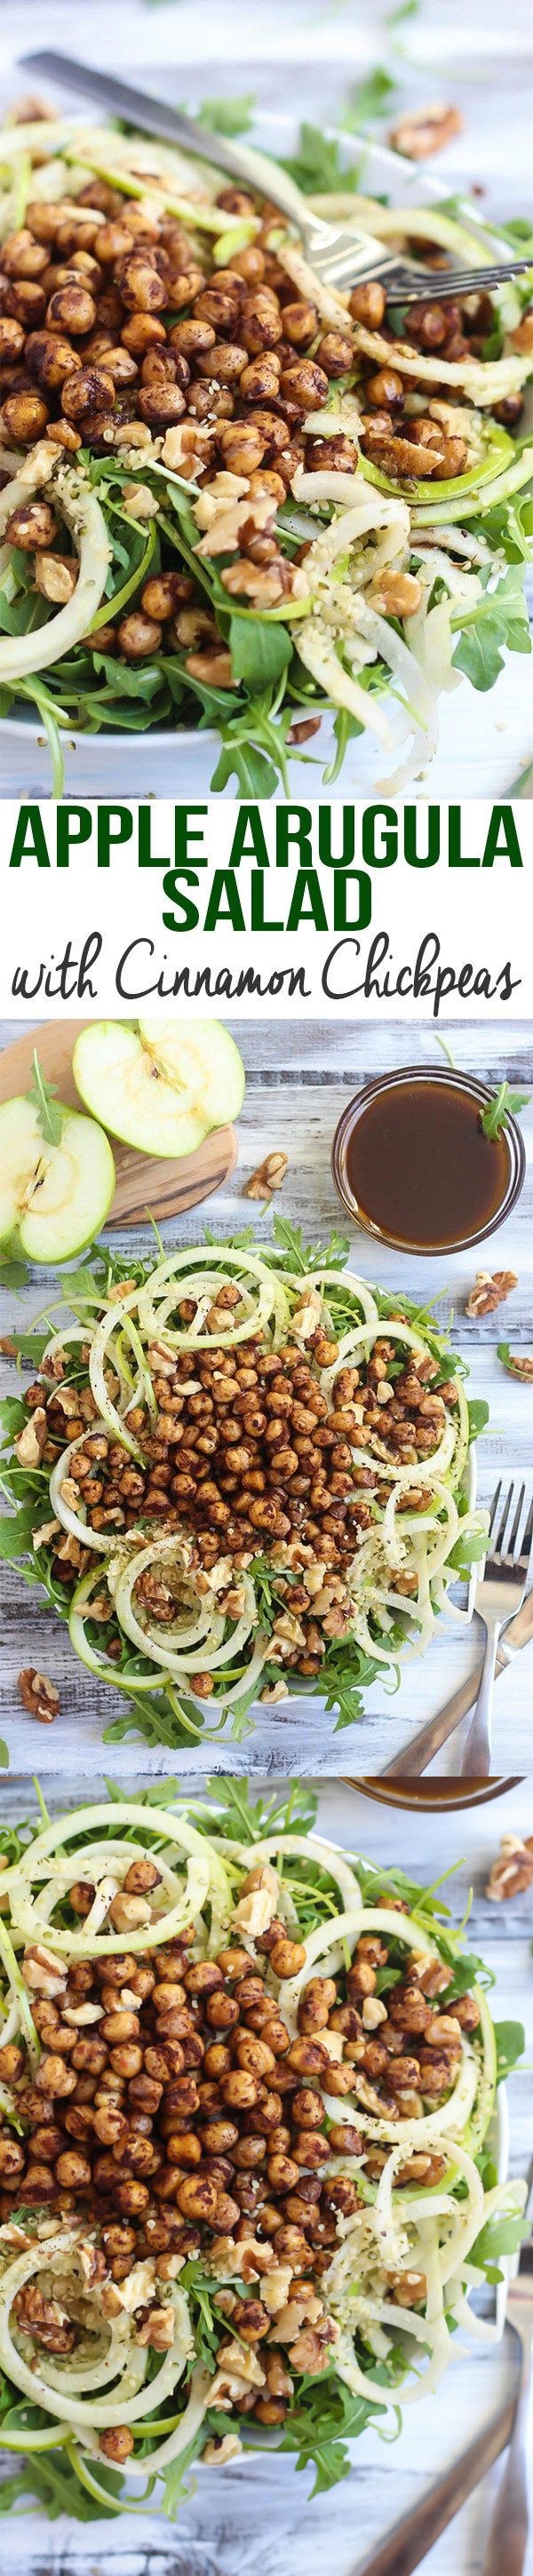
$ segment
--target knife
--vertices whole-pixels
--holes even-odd
[[[420,1730],[415,1740],[379,1773],[382,1778],[413,1778],[421,1775],[475,1703],[479,1691],[483,1666],[481,1661],[470,1677],[455,1693],[443,1709]],[[533,1589],[516,1615],[507,1625],[498,1650],[496,1674],[500,1674],[515,1653],[533,1641]]]

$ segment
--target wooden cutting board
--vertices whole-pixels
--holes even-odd
[[[152,1157],[120,1143],[114,1136],[110,1137],[116,1168],[116,1190],[107,1225],[142,1225],[150,1212],[159,1222],[189,1210],[222,1187],[235,1167],[239,1147],[233,1125],[226,1125],[210,1132],[201,1146],[189,1155],[176,1160]],[[56,1083],[59,1097],[66,1106],[83,1114],[84,1106],[76,1087],[72,1067],[72,1056],[75,1039],[88,1024],[87,1020],[45,1021],[36,1032],[30,1029],[6,1049],[1,1059],[1,1091],[3,1100],[27,1092],[31,1086],[33,1053],[36,1046],[46,1080]]]

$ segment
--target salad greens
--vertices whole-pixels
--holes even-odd
[[[221,1860],[230,1892],[230,1918],[254,1855],[276,1863],[279,1908],[308,1950],[308,1973],[335,1960],[336,1923],[347,1926],[341,1944],[348,1965],[362,1929],[381,1920],[388,1960],[379,1970],[378,1991],[387,1998],[402,1977],[412,1949],[444,1962],[451,1973],[437,2004],[446,2017],[466,1995],[478,2004],[478,2024],[463,2042],[462,2073],[455,2083],[453,2124],[432,2105],[432,2146],[443,2147],[449,2170],[441,2217],[431,2189],[397,2187],[398,2147],[412,2154],[418,2130],[405,2114],[392,2134],[386,2119],[365,2120],[354,2066],[354,2112],[372,2134],[344,2159],[358,2174],[359,2205],[339,2236],[317,2285],[338,2333],[319,2376],[293,2365],[293,2391],[274,2439],[300,2472],[314,2472],[313,2495],[328,2491],[352,2466],[351,2444],[367,2426],[388,2441],[401,2433],[401,2406],[433,2385],[458,2322],[468,2326],[468,2297],[478,2288],[501,2280],[501,2263],[518,2249],[526,2228],[523,2212],[526,2185],[499,2184],[489,2132],[494,2086],[517,2063],[525,2040],[518,2023],[492,2024],[486,1998],[492,1979],[481,1959],[464,1948],[464,1925],[456,1930],[440,1883],[428,1888],[402,1871],[315,1839],[317,1796],[298,1780],[255,1797],[251,1785],[229,1777],[209,1781],[201,1798],[183,1796],[177,1778],[150,1784],[135,1797],[109,1779],[106,1805],[86,1803],[51,1827],[42,1798],[42,1818],[11,1827],[4,1837],[10,1916],[17,1947],[17,1908],[44,1898],[49,1943],[85,1940],[68,1902],[68,1885],[81,1874],[105,1886],[106,1839],[112,1842],[114,1874],[124,1875],[134,1857],[173,1857],[174,1877],[166,1905],[176,1903],[179,1842],[204,1853],[209,1879],[196,1926],[200,1956],[218,1896]],[[229,2412],[218,2401],[218,2373],[228,2331],[227,2271],[220,2272],[208,2246],[181,2261],[175,2286],[180,2314],[187,2313],[191,2340],[164,2398],[159,2394],[160,2354],[149,2352],[144,2413],[135,2405],[135,2459],[116,2469],[84,2435],[82,2404],[79,2424],[61,2420],[62,2394],[70,2383],[66,2366],[53,2400],[57,2421],[27,2394],[16,2347],[11,2368],[0,2365],[0,2445],[18,2457],[0,2490],[0,2511],[22,2510],[33,2498],[53,2520],[62,2511],[84,2520],[138,2509],[152,2497],[172,2521],[188,2494],[191,2469],[208,2441],[220,2442],[236,2424],[245,2455],[273,2437],[240,2409],[237,2391]],[[426,2251],[430,2221],[434,2256],[432,2310],[423,2333],[424,2293],[413,2312],[393,2311],[383,2261],[380,2166],[387,2177],[390,2157],[389,2263],[398,2231],[399,2266]],[[0,2328],[3,2357],[17,2243],[38,2253],[41,2239],[54,2231],[48,2209],[23,2199],[11,2195],[9,2228],[0,2223]],[[369,2294],[373,2319],[383,2307],[380,2357],[365,2312]],[[250,2295],[248,2279],[231,2268],[232,2298]],[[434,2311],[441,2245],[445,2259],[440,2315]],[[79,2213],[69,2227],[91,2232],[95,2222]],[[131,2486],[131,2468],[146,2474],[143,2487]],[[135,1942],[154,1940],[153,1930],[133,1935]],[[451,2264],[450,2244],[457,2238],[456,2270]],[[285,2013],[285,1990],[282,1984],[277,2010]],[[384,2140],[374,2174],[376,2138]],[[418,2214],[426,2231],[419,2247]],[[59,1853],[59,1887],[52,1878]]]

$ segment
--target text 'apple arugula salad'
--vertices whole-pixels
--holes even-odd
[[[338,146],[305,128],[300,158],[275,172],[288,214],[269,203],[269,158],[241,145],[246,183],[226,187],[200,158],[130,133],[44,120],[6,125],[0,144],[2,256],[2,432],[7,482],[0,501],[0,672],[5,712],[29,703],[50,738],[56,793],[62,788],[62,733],[209,727],[221,737],[211,788],[267,797],[287,775],[287,753],[318,732],[324,707],[333,710],[336,748],[324,778],[335,781],[351,738],[365,732],[380,746],[391,793],[425,770],[437,744],[437,698],[464,674],[482,692],[499,676],[504,649],[530,650],[522,581],[533,507],[525,496],[533,455],[520,430],[524,384],[532,368],[531,276],[487,294],[454,297],[453,266],[484,266],[503,243],[462,205],[395,206],[363,195]],[[347,297],[322,282],[302,251],[297,225],[303,190],[314,212],[353,222],[429,269],[450,266],[450,299],[389,308],[379,281],[359,286]]]
[[[276,1216],[271,1244],[256,1246],[252,1230],[230,1241],[205,1241],[146,1261],[96,1249],[89,1265],[70,1271],[40,1330],[10,1342],[12,1356],[36,1361],[38,1374],[21,1400],[6,1399],[4,1491],[17,1509],[3,1524],[3,1547],[29,1581],[42,1584],[68,1624],[73,1647],[93,1677],[125,1693],[129,1711],[106,1728],[106,1741],[139,1731],[150,1742],[173,1745],[228,1724],[235,1736],[248,1731],[253,1705],[317,1691],[346,1726],[363,1713],[362,1689],[378,1678],[394,1690],[404,1655],[426,1649],[455,1582],[485,1550],[486,1514],[470,1508],[465,1483],[471,1443],[488,1417],[486,1404],[467,1405],[461,1362],[430,1315],[344,1269],[348,1245],[336,1235],[328,1246],[305,1247],[300,1231]]]
[[[222,2465],[273,2440],[315,2471],[314,2494],[343,2476],[351,2463],[347,2443],[368,2426],[393,2439],[405,2405],[426,2399],[446,2371],[458,2329],[491,2338],[497,2329],[470,2301],[521,2239],[526,2184],[498,2180],[489,2131],[497,2083],[524,2047],[519,2024],[492,2024],[483,1961],[466,1953],[438,1893],[338,1850],[312,1831],[317,1801],[302,1787],[251,1806],[247,1790],[228,1780],[217,1803],[186,1801],[172,1780],[135,1801],[117,1792],[58,1818],[2,1835],[0,2107],[0,2443],[25,2459],[0,2490],[4,2510],[34,2494],[53,2514],[64,2508],[87,2518],[155,2502],[175,2514],[195,2460]]]

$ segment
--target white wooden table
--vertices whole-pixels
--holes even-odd
[[[292,2461],[275,2455],[258,2463],[239,2463],[227,2473],[200,2470],[195,2496],[171,2528],[154,2515],[79,2526],[62,2519],[44,2530],[40,2513],[13,2517],[4,2540],[15,2576],[105,2576],[153,2576],[325,2576],[361,2576],[368,2551],[420,2497],[513,2392],[515,2364],[515,2340],[508,2332],[501,2347],[457,2343],[444,2386],[419,2409],[406,2409],[401,2440],[389,2449],[368,2431],[352,2449],[352,2475],[310,2506],[311,2472],[296,2475]],[[509,2079],[512,2172],[525,2173],[530,2155],[533,2123],[533,1901],[523,1896],[505,1909],[486,1902],[483,1889],[503,1831],[533,1832],[533,1785],[523,1782],[499,1802],[461,1814],[415,1817],[385,1809],[335,1783],[319,1783],[319,1828],[348,1847],[391,1866],[395,1861],[423,1884],[458,1864],[449,1899],[454,1921],[460,1922],[471,1886],[474,1890],[468,1937],[496,1974],[495,2019],[518,2018],[526,2024],[526,2066]],[[423,2563],[422,2576],[481,2576],[490,2511],[502,2467],[497,2464]],[[31,1812],[33,1795],[27,1781],[13,1780],[0,1791],[3,1809],[15,1816]],[[80,1765],[69,1779],[67,1766],[46,1791],[51,1806],[68,1806],[80,1793]]]
[[[370,1238],[344,1220],[330,1174],[330,1144],[343,1101],[372,1073],[403,1063],[442,1061],[431,1024],[395,1022],[368,1025],[258,1019],[256,1025],[230,1022],[247,1070],[246,1099],[238,1126],[239,1162],[227,1189],[208,1202],[204,1217],[221,1239],[257,1216],[258,1235],[270,1233],[270,1216],[242,1197],[243,1184],[267,1152],[281,1146],[289,1155],[289,1172],[276,1205],[316,1241],[340,1225],[350,1238],[350,1265],[369,1279],[376,1275],[376,1256]],[[480,1498],[489,1500],[499,1476],[526,1475],[531,1466],[532,1392],[505,1373],[496,1356],[496,1343],[504,1334],[515,1347],[532,1335],[531,1278],[533,1263],[530,1177],[514,1215],[478,1252],[438,1258],[410,1257],[379,1249],[380,1283],[437,1304],[444,1322],[455,1309],[454,1338],[471,1368],[470,1392],[491,1402],[491,1426],[478,1449]],[[366,1718],[356,1727],[338,1732],[316,1698],[290,1699],[274,1708],[258,1706],[255,1734],[236,1749],[226,1734],[213,1745],[179,1753],[181,1776],[220,1769],[378,1772],[445,1701],[479,1658],[475,1636],[443,1619],[426,1658],[405,1668],[398,1696],[391,1698],[377,1682],[366,1696]],[[101,1727],[123,1711],[120,1695],[92,1680],[73,1657],[66,1632],[37,1590],[29,1592],[11,1567],[5,1580],[7,1633],[0,1726],[10,1743],[12,1764],[19,1769],[54,1768],[71,1761],[74,1741],[89,1769],[101,1761]],[[526,1027],[501,1020],[447,1028],[456,1062],[497,1086],[504,1073],[526,1090],[532,1084],[533,1057]],[[494,1768],[509,1777],[533,1769],[533,1734],[530,1711],[532,1651],[528,1650],[496,1684]],[[21,1711],[16,1688],[17,1671],[29,1660],[59,1684],[61,1712],[51,1728],[40,1728]],[[511,1269],[519,1276],[512,1298],[481,1324],[464,1316],[465,1300],[477,1267]],[[129,1742],[112,1751],[117,1773],[168,1771],[172,1756]],[[50,1275],[34,1273],[32,1289],[10,1306],[6,1321],[24,1329],[45,1300]],[[165,1228],[165,1240],[201,1241],[203,1210]],[[141,1235],[113,1233],[113,1244],[150,1246],[146,1228]],[[440,1758],[439,1768],[455,1766],[458,1737]],[[530,1111],[523,1122],[526,1138],[532,1124]],[[12,1366],[5,1383],[16,1385]]]

